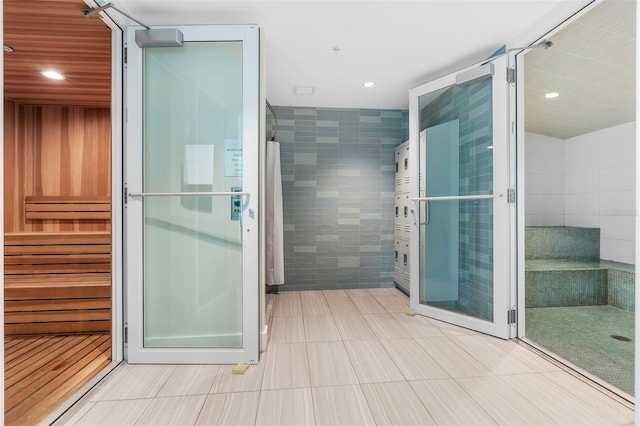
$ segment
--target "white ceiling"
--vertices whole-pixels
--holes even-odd
[[[564,139],[635,120],[635,0],[606,0],[549,38],[555,44],[549,50],[533,50],[525,55],[525,126],[527,131]],[[557,91],[561,96],[553,99],[545,99],[544,94]]]
[[[485,58],[505,43],[511,43],[528,28],[536,27],[531,33],[534,39],[559,22],[565,16],[589,2],[584,0],[511,0],[489,1],[478,0],[416,1],[298,1],[134,0],[116,0],[114,5],[148,25],[211,24],[258,24],[265,33],[267,96],[273,105],[397,109],[408,109],[408,90],[447,70],[455,69]],[[315,87],[313,95],[294,95],[295,86]],[[370,79],[378,83],[372,88],[364,88],[361,83]],[[545,21],[546,28],[539,27]]]

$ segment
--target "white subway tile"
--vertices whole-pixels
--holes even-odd
[[[601,253],[601,258],[603,259],[626,263],[635,264],[635,242],[626,240],[617,240],[615,239],[603,238],[600,243]]]
[[[633,241],[635,240],[635,216],[609,216],[605,215],[600,217],[601,238],[615,239]]]
[[[618,165],[620,166],[600,169],[599,186],[599,190],[602,192],[617,191],[635,191],[635,166],[630,166]]]
[[[586,227],[599,227],[599,216],[596,214],[586,215],[588,214],[565,214],[565,226]]]
[[[597,170],[592,170],[588,171],[567,173],[564,180],[565,193],[568,194],[591,193],[596,193],[599,188],[599,175]]]

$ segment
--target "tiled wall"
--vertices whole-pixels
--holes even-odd
[[[570,226],[585,226],[601,228],[601,258],[626,263],[635,263],[635,123],[628,123],[566,140],[565,151],[565,225]]]
[[[525,304],[526,308],[572,306],[585,306],[604,305],[608,304],[607,270],[595,269],[554,270],[542,271],[525,271],[526,286],[525,293]]]
[[[525,230],[525,259],[566,259],[595,260],[599,259],[600,245],[600,230],[596,228],[562,227],[527,227]]]
[[[564,208],[564,140],[556,138],[530,133],[526,133],[525,138],[525,192],[526,216],[525,220],[526,226],[561,226],[565,225]]]
[[[493,187],[492,178],[492,150],[487,148],[492,142],[491,78],[475,81],[462,85],[455,85],[443,92],[436,100],[432,101],[421,117],[421,130],[456,119],[459,119],[460,149],[460,182],[459,195],[474,195],[491,193]],[[458,306],[472,315],[489,320],[493,320],[493,269],[492,256],[493,252],[492,205],[490,201],[474,201],[460,201],[460,240],[459,245],[460,265]]]
[[[393,286],[394,252],[394,147],[408,138],[408,111],[389,110],[307,108],[274,106],[278,120],[277,140],[281,142],[281,160],[283,185],[285,257],[285,284],[281,290],[331,289]],[[268,114],[268,130],[273,122]]]
[[[540,225],[592,227],[601,228],[601,258],[626,263],[635,263],[635,123],[631,122],[565,140],[527,133],[525,145],[526,203],[526,226]]]
[[[560,306],[578,306],[609,305],[633,312],[635,311],[635,265],[603,260],[599,260],[599,240],[600,230],[596,228],[562,227],[527,227],[525,231],[526,268],[525,275],[525,304],[526,308]]]
[[[631,271],[627,271],[616,269],[608,269],[608,304],[628,311],[635,312],[635,273]]]

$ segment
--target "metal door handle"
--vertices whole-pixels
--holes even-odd
[[[429,201],[425,201],[425,221],[423,222],[419,222],[419,225],[428,225],[430,221],[430,205]]]

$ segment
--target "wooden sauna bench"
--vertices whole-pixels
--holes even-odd
[[[111,233],[107,232],[57,232],[5,233],[5,335],[95,333],[110,332],[111,326]]]

